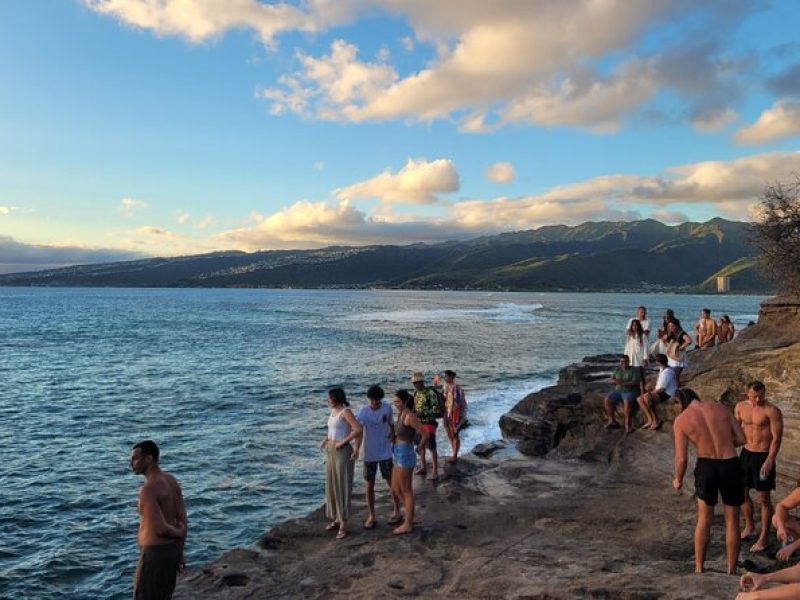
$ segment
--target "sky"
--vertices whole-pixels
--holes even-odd
[[[273,2],[260,0],[19,0],[0,3],[0,273],[71,264],[221,251],[432,242],[586,221],[655,218],[670,224],[720,217],[747,220],[766,185],[792,181],[800,171],[800,52],[800,0],[312,0]]]

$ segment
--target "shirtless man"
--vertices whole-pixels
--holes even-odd
[[[750,552],[761,552],[767,547],[769,531],[772,515],[771,491],[775,489],[776,471],[776,459],[782,440],[783,422],[781,410],[765,400],[765,385],[759,381],[753,381],[747,387],[747,400],[739,401],[735,407],[734,415],[744,431],[747,442],[740,455],[740,461],[745,474],[745,502],[742,506],[742,515],[746,524],[740,536],[744,540],[751,536],[755,531],[753,509],[753,504],[750,498],[750,489],[756,490],[761,508],[761,527],[758,539],[750,548]]]
[[[675,419],[673,427],[675,439],[675,475],[673,486],[680,494],[688,462],[687,450],[690,441],[696,448],[697,462],[694,472],[697,500],[697,521],[694,535],[695,573],[703,572],[705,556],[709,540],[713,515],[719,492],[725,505],[726,545],[727,568],[728,574],[734,574],[740,547],[739,525],[740,507],[744,500],[744,477],[735,448],[744,445],[746,440],[739,424],[725,405],[715,402],[701,402],[695,392],[687,388],[681,388],[674,397],[681,407],[681,414]]]
[[[696,331],[696,343],[698,348],[703,349],[711,348],[715,345],[716,339],[716,323],[711,317],[711,311],[707,308],[703,308],[701,312],[701,317],[695,327]]]
[[[147,440],[133,446],[130,463],[134,474],[145,476],[145,484],[140,488],[138,507],[140,519],[137,541],[140,548],[140,556],[134,580],[134,600],[171,600],[176,582],[176,573],[184,567],[183,548],[187,533],[187,517],[180,486],[172,475],[161,470],[158,465],[159,449],[154,442]]]

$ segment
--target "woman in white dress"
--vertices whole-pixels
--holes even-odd
[[[648,358],[649,350],[647,340],[641,322],[637,319],[632,319],[628,328],[624,353],[629,357],[631,366],[640,367],[646,367]]]

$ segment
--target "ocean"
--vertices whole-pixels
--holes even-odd
[[[153,438],[161,448],[161,466],[176,475],[183,487],[191,525],[186,554],[191,569],[234,547],[253,545],[263,532],[287,518],[301,516],[323,503],[324,465],[318,446],[325,433],[327,388],[343,385],[354,410],[365,404],[365,388],[379,382],[388,393],[410,386],[410,372],[421,369],[430,380],[434,372],[453,368],[468,397],[471,426],[464,432],[463,447],[499,438],[498,418],[528,393],[554,382],[560,368],[587,355],[622,351],[626,321],[640,303],[648,307],[654,330],[665,308],[672,308],[690,331],[701,307],[709,306],[713,316],[730,315],[738,330],[756,318],[761,297],[648,294],[592,294],[303,290],[116,289],[0,288],[0,443],[3,449],[0,473],[0,598],[129,598],[136,559],[136,494],[142,480],[130,472],[129,455],[134,442]],[[440,447],[449,448],[441,432]]]

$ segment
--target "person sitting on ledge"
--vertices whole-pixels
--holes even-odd
[[[626,434],[632,431],[631,423],[633,407],[641,391],[642,380],[640,368],[631,366],[629,357],[623,354],[619,360],[619,367],[613,373],[611,379],[615,386],[614,390],[605,397],[605,410],[607,418],[605,428],[610,429],[619,427],[614,414],[615,404],[622,401],[624,405],[624,425]]]
[[[800,505],[800,482],[797,488],[775,505],[775,513],[772,519],[772,523],[776,530],[778,539],[781,541],[783,547],[778,552],[776,558],[781,561],[788,561],[792,554],[800,548],[800,524],[797,519],[789,515],[789,511]]]
[[[761,574],[746,572],[740,579],[740,591],[735,600],[795,600],[800,597],[800,564],[768,574]],[[761,588],[770,583],[789,584],[782,586],[778,586],[767,589]]]
[[[670,398],[675,395],[678,389],[677,379],[673,369],[668,366],[668,357],[662,353],[655,356],[655,361],[660,370],[657,380],[651,390],[639,396],[638,402],[646,419],[646,423],[640,428],[655,430],[661,427],[662,421],[658,419],[655,413],[655,407],[657,403],[665,402]]]

